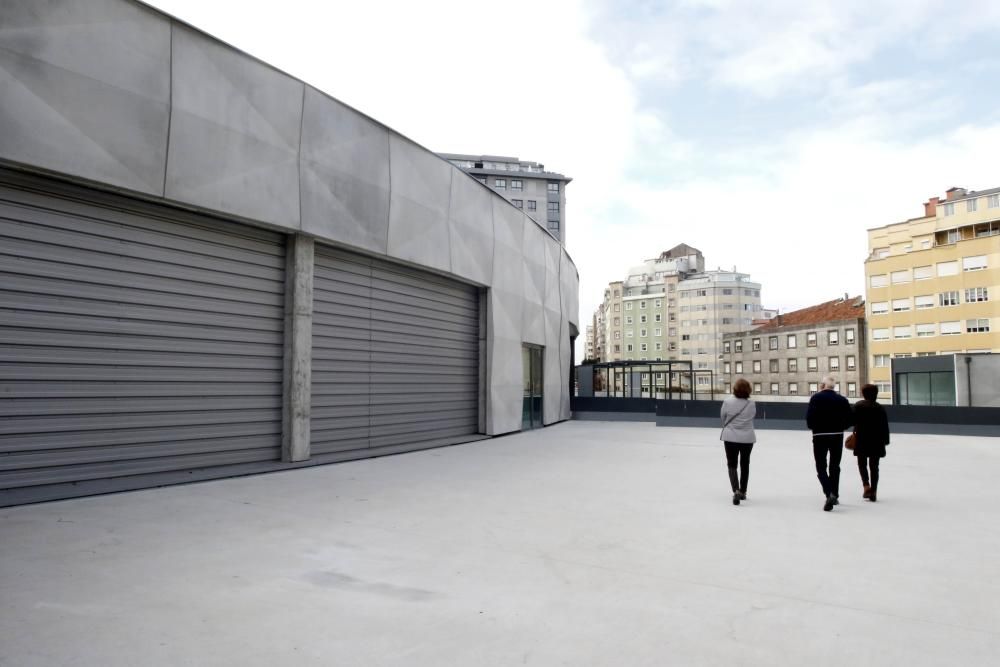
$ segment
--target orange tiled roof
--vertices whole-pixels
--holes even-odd
[[[831,321],[854,319],[865,317],[864,298],[859,296],[851,298],[833,300],[784,314],[780,314],[756,330],[769,330],[789,326],[806,326]]]

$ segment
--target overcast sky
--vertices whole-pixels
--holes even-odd
[[[923,214],[922,202],[952,186],[980,189],[1000,186],[1000,2],[989,0],[677,0],[506,0],[501,3],[456,1],[150,0],[151,4],[306,81],[435,151],[508,155],[539,162],[574,179],[567,189],[567,247],[580,272],[581,335],[608,282],[624,278],[629,267],[683,241],[703,251],[708,268],[737,268],[761,283],[763,305],[788,311],[851,293],[862,294],[867,229]]]

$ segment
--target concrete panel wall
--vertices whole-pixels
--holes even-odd
[[[0,6],[0,154],[4,159],[152,195],[162,195],[170,102],[170,20],[139,5],[118,0],[61,1],[5,0]]]
[[[274,223],[283,227],[298,229],[300,225],[299,206],[298,155],[304,88],[303,84],[204,35],[179,25],[174,25],[172,44],[172,105],[165,197],[210,209]]]
[[[486,287],[487,433],[496,434],[520,429],[522,341],[546,346],[546,424],[568,416],[564,406],[569,341],[567,325],[578,316],[563,311],[576,302],[576,272],[556,241],[507,201],[434,154],[379,123],[291,77],[133,0],[10,0],[0,5],[0,163],[139,194],[217,215],[230,216],[443,272]]]
[[[388,129],[314,89],[306,87],[303,111],[300,172],[302,231],[321,237],[336,239],[346,245],[381,254],[388,254],[388,244],[390,182]]]
[[[493,200],[493,212],[495,236],[494,253],[494,273],[492,287],[489,292],[488,334],[489,404],[487,432],[492,435],[520,430],[523,385],[521,353],[522,343],[523,287],[522,257],[524,237],[523,215],[504,200],[496,196]]]

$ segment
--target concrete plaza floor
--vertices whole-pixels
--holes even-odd
[[[863,502],[853,455],[845,458],[840,507],[825,514],[806,433],[764,430],[754,451],[748,503],[733,507],[716,429],[656,427],[650,423],[571,422],[542,430],[456,447],[296,471],[0,510],[0,665],[795,665],[1000,665],[1000,438],[898,435],[884,460],[879,503]]]

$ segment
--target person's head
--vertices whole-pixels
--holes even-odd
[[[878,387],[873,384],[864,384],[861,389],[862,396],[868,401],[875,402],[877,398],[878,394]]]
[[[747,399],[751,396],[751,385],[746,379],[740,378],[733,384],[733,395],[738,398]]]
[[[834,390],[836,386],[836,379],[832,376],[828,375],[823,377],[821,381],[820,388],[822,390]]]

